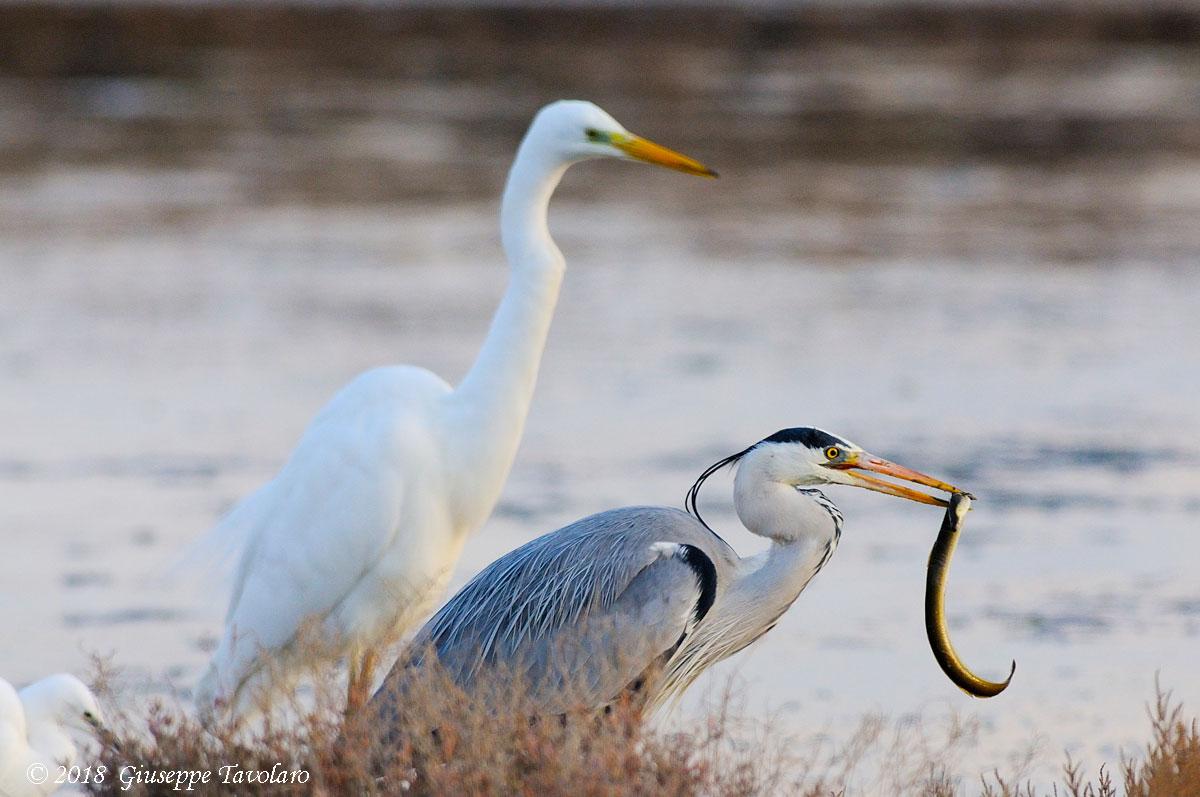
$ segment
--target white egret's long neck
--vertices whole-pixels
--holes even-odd
[[[550,157],[527,139],[519,150],[504,191],[501,212],[502,242],[510,265],[510,281],[475,362],[451,397],[447,431],[451,445],[451,484],[458,493],[454,502],[456,524],[462,532],[472,530],[483,522],[496,503],[516,453],[520,441],[565,268],[565,260],[551,238],[547,222],[548,202],[568,165]]]

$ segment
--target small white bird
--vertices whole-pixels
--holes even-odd
[[[0,677],[0,797],[30,797],[50,794],[61,784],[56,781],[57,767],[73,767],[77,756],[76,742],[70,730],[91,734],[103,726],[103,716],[95,695],[77,678],[69,674],[56,674],[40,680],[18,692],[5,680]]]
[[[379,643],[398,637],[429,611],[443,591],[468,534],[479,528],[493,509],[517,451],[566,263],[548,231],[547,212],[551,195],[569,165],[592,158],[636,159],[696,175],[716,176],[709,168],[630,133],[602,109],[585,101],[559,101],[541,109],[524,138],[510,172],[501,204],[502,243],[510,266],[510,281],[477,359],[456,390],[430,371],[410,366],[382,367],[362,374],[336,395],[315,419],[277,476],[238,506],[215,531],[240,540],[242,549],[222,638],[195,692],[198,711],[206,722],[226,710],[241,716],[311,662],[300,653],[323,660],[348,655],[350,667],[348,706],[361,705],[369,694]],[[301,628],[315,632],[307,645],[293,645]]]

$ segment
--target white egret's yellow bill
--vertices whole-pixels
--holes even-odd
[[[641,161],[704,177],[718,177],[716,172],[693,159],[643,138],[632,135],[613,135],[610,140],[611,144],[631,157]]]

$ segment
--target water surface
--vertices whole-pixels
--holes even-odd
[[[1199,161],[1182,134],[1200,118],[1194,58],[1178,47],[1125,41],[1072,48],[1039,39],[1013,65],[961,70],[962,51],[925,40],[733,47],[702,36],[686,40],[650,91],[620,83],[606,96],[629,126],[711,162],[725,174],[717,184],[631,165],[585,164],[568,174],[550,222],[570,263],[521,451],[494,517],[465,550],[455,585],[515,545],[593,511],[629,504],[677,505],[703,467],[785,426],[817,425],[977,495],[949,581],[948,615],[959,654],[983,676],[999,679],[1018,660],[1013,687],[992,701],[972,701],[943,678],[926,646],[922,616],[925,559],[941,519],[938,509],[832,487],[847,522],[839,552],[772,633],[700,682],[673,718],[686,723],[733,677],[747,713],[773,717],[799,739],[846,739],[868,711],[935,728],[953,713],[979,722],[978,744],[962,755],[960,772],[1011,771],[1024,749],[1038,752],[1027,773],[1048,784],[1067,750],[1092,770],[1146,740],[1154,677],[1199,711],[1200,403]],[[596,87],[560,64],[570,47],[555,39],[505,82],[472,73],[397,74],[337,66],[289,73],[293,51],[203,50],[206,77],[127,75],[0,81],[10,113],[0,175],[0,674],[19,684],[59,669],[86,672],[89,652],[109,653],[139,690],[187,696],[221,628],[220,585],[187,583],[167,568],[231,506],[272,475],[322,404],[358,371],[387,362],[420,363],[454,382],[469,366],[507,279],[495,231],[495,194],[523,123],[557,76],[574,94]],[[727,476],[705,488],[704,515],[745,554],[762,544],[736,528]],[[1082,121],[1080,151],[1061,152],[1060,123],[1076,114]],[[996,130],[1012,132],[1016,149],[987,154]],[[791,29],[748,25],[758,37]]]

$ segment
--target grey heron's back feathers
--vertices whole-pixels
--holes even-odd
[[[422,664],[423,651],[433,651],[454,682],[469,689],[480,670],[498,664],[516,669],[527,678],[532,697],[546,709],[562,710],[571,706],[556,704],[564,699],[576,706],[597,706],[611,701],[646,670],[672,654],[713,603],[722,584],[721,574],[732,567],[737,555],[723,541],[685,512],[661,507],[631,507],[596,514],[534,540],[495,561],[462,589],[419,631],[412,645],[417,660],[402,659],[388,676],[374,701],[386,701],[403,669]]]

